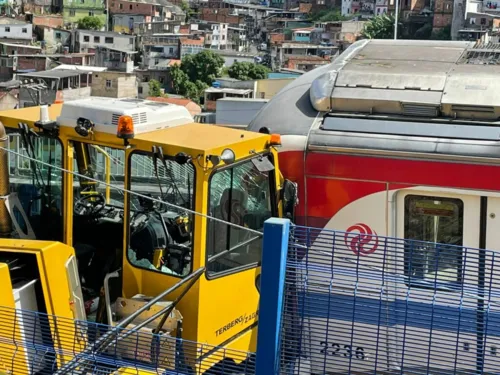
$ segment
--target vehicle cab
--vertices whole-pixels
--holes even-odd
[[[129,298],[140,294],[153,297],[204,266],[206,272],[185,293],[182,287],[167,299],[181,298],[177,306],[183,317],[183,339],[249,351],[255,347],[259,296],[259,280],[263,224],[268,217],[283,215],[283,199],[294,202],[294,185],[283,180],[279,170],[276,147],[280,144],[279,137],[264,129],[259,133],[195,123],[185,107],[134,99],[116,99],[92,97],[65,103],[0,112],[0,119],[10,135],[10,156],[11,188],[19,200],[17,226],[20,238],[61,241],[74,247],[86,305],[87,317],[73,316],[106,322],[102,301],[98,302],[105,276],[119,269],[119,278],[111,280],[110,289],[111,303],[119,296]]]

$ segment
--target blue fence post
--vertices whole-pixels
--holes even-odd
[[[278,374],[280,357],[280,332],[284,298],[283,300],[286,269],[286,262],[287,258],[290,223],[289,219],[269,218],[264,225],[264,232],[262,254],[262,261],[260,285],[259,320],[257,338],[256,367],[256,375],[273,375]]]

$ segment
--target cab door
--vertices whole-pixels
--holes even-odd
[[[476,333],[479,322],[477,289],[482,281],[478,275],[484,274],[484,262],[481,251],[477,249],[480,245],[482,198],[469,192],[449,192],[432,189],[401,189],[396,195],[396,236],[406,241],[399,241],[393,256],[397,275],[393,282],[396,298],[394,309],[394,321],[391,347],[396,348],[397,363],[405,369],[417,369],[429,371],[472,370],[476,368],[477,353],[474,349],[478,337]]]

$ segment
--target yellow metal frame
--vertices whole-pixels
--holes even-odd
[[[207,159],[207,155],[220,155],[224,149],[229,148],[233,150],[238,161],[266,151],[272,153],[275,163],[276,179],[276,192],[281,188],[282,178],[279,169],[277,150],[269,146],[270,139],[269,135],[204,124],[188,124],[141,134],[130,140],[127,147],[114,134],[100,133],[93,133],[92,138],[79,136],[72,127],[61,126],[59,136],[64,148],[64,168],[73,171],[74,150],[71,141],[85,142],[90,144],[106,156],[106,182],[110,183],[110,156],[101,148],[106,146],[125,150],[125,187],[130,188],[129,170],[131,153],[139,151],[150,153],[153,146],[163,146],[166,155],[173,156],[182,151],[192,157],[195,170],[195,211],[205,215],[208,211],[209,187],[209,177],[218,166],[211,165]],[[203,275],[187,293],[179,303],[178,308],[184,318],[183,331],[183,339],[215,345],[225,344],[225,348],[246,351],[254,351],[256,347],[256,323],[258,319],[259,294],[255,285],[256,278],[260,272],[260,266],[210,280]],[[177,282],[178,278],[158,272],[135,267],[127,260],[128,238],[126,234],[123,240],[123,278],[122,293],[124,297],[131,297],[136,294],[156,295]],[[207,220],[204,216],[196,215],[194,219],[194,228],[192,266],[194,270],[205,266],[206,254]],[[73,175],[64,174],[64,215],[65,229],[64,242],[72,246],[73,210]],[[39,114],[38,106],[24,109],[0,112],[0,120],[6,127],[17,128],[20,121],[33,128]],[[124,218],[125,234],[129,231],[129,204],[128,193],[124,192],[125,213]],[[49,107],[49,117],[56,119],[61,109],[60,103]],[[50,302],[52,306],[51,311],[57,311],[59,304],[67,304],[67,300],[59,300],[53,295]],[[171,295],[168,299],[175,299],[181,292],[180,290]],[[61,311],[62,316],[71,316],[71,311]],[[207,359],[218,357],[220,353],[214,352]],[[282,206],[279,201],[279,210],[281,216]],[[53,272],[58,274],[54,263]],[[234,358],[237,362],[245,358]],[[109,193],[107,189],[106,196],[109,200]],[[56,295],[62,294],[55,291]]]

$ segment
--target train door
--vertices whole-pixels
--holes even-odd
[[[500,272],[498,272],[500,265],[500,197],[495,197],[489,196],[481,198],[482,219],[481,224],[482,241],[485,249],[479,258],[481,267],[484,271],[484,278],[479,277],[478,293],[480,297],[484,295],[484,302],[478,298],[478,332],[477,339],[475,343],[476,361],[478,369],[486,373],[492,373],[498,371],[500,363],[500,353],[497,352],[500,347]],[[484,368],[481,367],[484,362]],[[481,357],[484,358],[481,362]]]
[[[484,257],[477,248],[485,244],[480,242],[481,226],[484,202],[480,196],[469,193],[447,193],[425,189],[405,189],[396,193],[396,236],[405,240],[393,255],[398,277],[394,281],[395,298],[392,343],[389,347],[395,348],[396,363],[406,370],[420,371],[475,370],[477,365],[477,353],[474,347],[479,338],[477,329],[481,322],[477,310],[480,301],[477,295],[478,286],[485,280],[477,275],[484,275]]]

